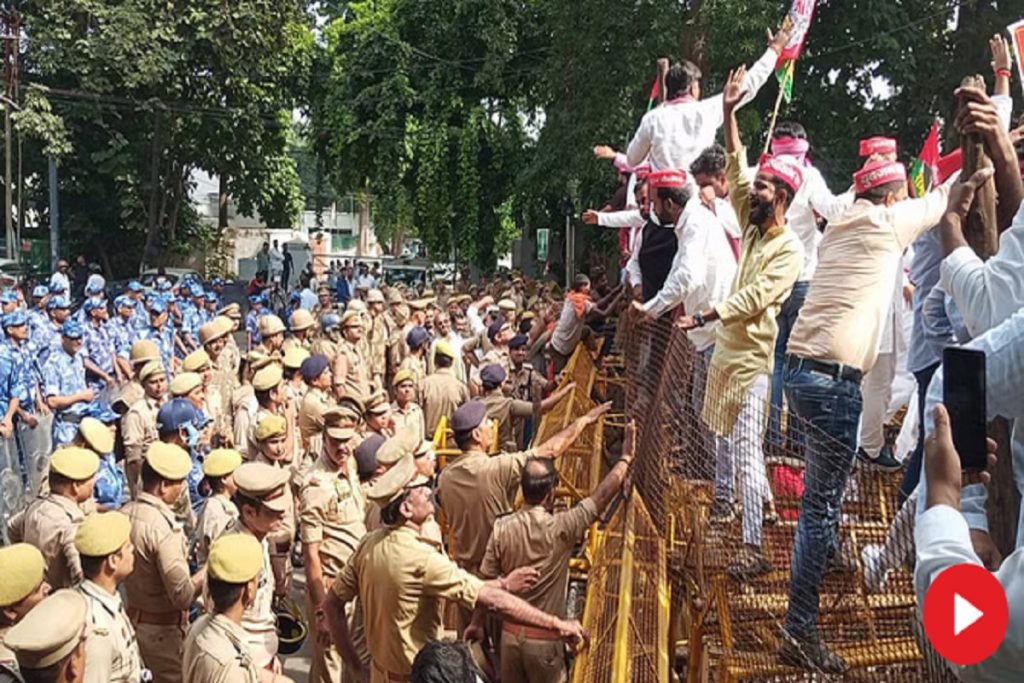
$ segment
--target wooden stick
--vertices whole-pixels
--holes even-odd
[[[763,151],[763,155],[769,152],[772,137],[777,120],[784,94],[783,88],[780,83],[779,91],[775,103],[772,115],[770,120],[770,124]]]
[[[666,85],[665,80],[670,66],[668,58],[659,58],[656,63],[657,65],[657,77],[659,85],[657,103],[655,104],[662,104],[666,99]]]
[[[964,236],[968,243],[981,259],[985,260],[992,256],[998,248],[995,187],[994,182],[987,182],[978,188],[972,205],[964,223]],[[961,143],[963,158],[961,177],[966,179],[979,169],[991,167],[992,163],[985,152],[983,139],[979,133],[962,136]],[[967,76],[962,80],[961,87],[974,87],[986,91],[985,80],[980,76]]]

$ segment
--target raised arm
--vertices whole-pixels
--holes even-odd
[[[611,403],[609,402],[597,406],[586,414],[578,418],[567,427],[534,449],[532,453],[538,457],[554,458],[559,456],[569,448],[586,428],[596,423],[611,407]]]

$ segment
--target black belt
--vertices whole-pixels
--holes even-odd
[[[57,414],[55,417],[57,421],[70,424],[80,424],[84,416],[75,414]]]
[[[825,375],[835,380],[847,380],[859,384],[863,376],[863,371],[854,367],[835,362],[805,358],[787,353],[786,360],[786,367],[794,371],[802,370]]]

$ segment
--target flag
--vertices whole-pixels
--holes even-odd
[[[652,86],[649,97],[649,102],[647,107],[647,111],[651,110],[656,102],[660,94],[660,78],[656,78]]]
[[[775,69],[776,77],[779,82],[780,88],[787,103],[791,101],[795,67],[795,63],[801,52],[812,20],[816,2],[812,0],[794,0],[787,18],[792,30],[791,37],[777,59]]]
[[[1022,87],[1024,87],[1024,19],[1023,19],[1007,27],[1011,37],[1011,41],[1015,54],[1019,75],[1022,81]]]
[[[918,156],[911,165],[910,172],[910,188],[914,197],[922,197],[933,187],[938,177],[938,165],[940,156],[939,143],[939,125],[936,120],[932,125],[920,152]]]

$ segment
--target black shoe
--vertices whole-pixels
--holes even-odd
[[[710,522],[718,524],[726,524],[730,523],[736,519],[736,511],[734,505],[725,501],[719,500],[715,500],[710,510]]]
[[[809,669],[831,674],[840,674],[848,670],[848,666],[844,659],[830,650],[819,642],[816,636],[800,640],[783,630],[783,638],[778,651],[779,660],[784,664],[804,669]]]
[[[745,546],[740,549],[735,558],[729,564],[726,571],[729,576],[742,580],[751,580],[772,571],[772,567],[760,550],[749,546]]]
[[[873,458],[866,453],[862,448],[858,448],[857,455],[858,459],[864,464],[875,469],[885,472],[895,472],[902,469],[902,464],[893,457],[891,449],[887,444],[880,451],[877,457]]]

